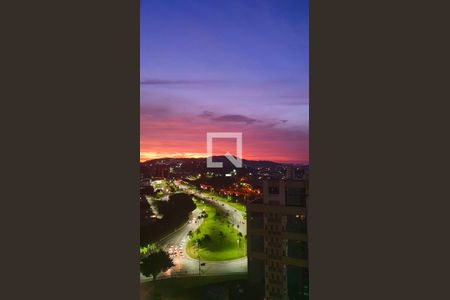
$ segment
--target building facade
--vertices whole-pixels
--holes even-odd
[[[247,204],[248,269],[250,282],[264,287],[265,292],[265,299],[272,300],[282,299],[286,300],[309,299],[308,251],[307,236],[307,217],[308,179],[299,180],[294,179],[278,180],[266,180],[263,184],[263,199]]]

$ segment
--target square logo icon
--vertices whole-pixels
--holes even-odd
[[[227,138],[236,140],[236,158],[229,152],[226,153],[225,156],[236,168],[242,168],[242,132],[207,132],[207,168],[223,168],[223,162],[213,162],[213,138]]]

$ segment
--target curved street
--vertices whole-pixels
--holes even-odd
[[[197,275],[205,276],[230,274],[247,272],[247,257],[243,257],[235,260],[219,261],[209,261],[193,259],[187,255],[186,250],[187,241],[189,240],[188,233],[195,230],[200,226],[202,219],[197,219],[201,212],[199,209],[195,209],[191,214],[189,221],[179,228],[159,241],[160,246],[166,251],[172,250],[171,256],[175,266],[165,272],[158,275],[158,278],[166,278],[176,276],[193,276]],[[246,229],[245,220],[241,212],[237,210],[225,203],[211,199],[211,198],[196,192],[191,189],[184,188],[183,191],[209,202],[224,212],[228,213],[232,223],[245,237]],[[141,281],[148,281],[152,280],[140,274]]]
[[[193,188],[187,187],[184,185],[181,186],[181,189],[185,192],[191,194],[203,200],[209,201],[211,203],[222,209],[223,211],[228,213],[234,227],[238,229],[244,236],[247,234],[246,227],[246,221],[241,211],[236,209],[225,202],[219,201],[205,195],[200,192],[196,192]]]

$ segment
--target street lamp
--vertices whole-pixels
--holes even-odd
[[[197,248],[198,260],[199,276],[201,276],[201,267],[200,256],[199,241],[197,238]]]
[[[241,240],[237,239],[237,244],[238,246],[237,251],[238,256],[239,255],[240,241]]]

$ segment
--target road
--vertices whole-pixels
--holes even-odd
[[[168,235],[159,241],[160,246],[167,251],[172,246],[177,249],[181,246],[182,254],[178,253],[172,257],[175,266],[158,276],[158,278],[165,278],[175,276],[188,276],[199,275],[199,261],[188,256],[186,252],[186,246],[189,239],[188,234],[190,230],[194,231],[200,226],[202,219],[197,219],[201,212],[199,209],[195,209],[190,216],[190,221],[172,233]],[[206,265],[200,267],[200,273],[202,276],[217,275],[247,272],[247,257],[243,257],[235,260],[219,261],[200,261]],[[189,190],[185,191],[213,204],[224,212],[228,212],[231,220],[235,227],[244,235],[246,234],[246,229],[245,221],[241,213],[225,203],[211,199],[199,193]],[[144,277],[141,273],[141,281],[147,281],[152,279]],[[196,222],[192,222],[195,217]]]
[[[208,201],[213,204],[217,207],[221,208],[223,212],[227,212],[235,228],[236,228],[245,236],[247,232],[246,220],[245,220],[242,212],[236,209],[225,202],[221,202],[201,193],[197,192],[193,188],[183,185],[179,187],[184,191],[193,195],[201,199]]]

